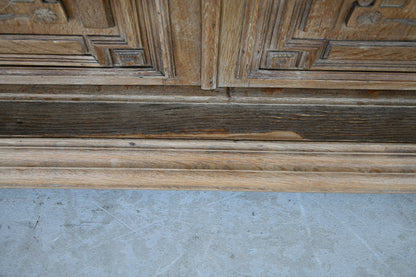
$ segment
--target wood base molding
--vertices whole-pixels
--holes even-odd
[[[193,190],[239,190],[262,191],[307,192],[402,193],[416,192],[416,145],[403,144],[341,143],[247,141],[213,140],[112,139],[0,139],[0,188],[72,188],[117,189],[170,189]]]
[[[416,95],[414,91],[269,89],[245,89],[227,88],[205,91],[196,87],[62,86],[0,86],[0,188],[92,188],[159,189],[248,190],[273,191],[343,192],[416,192]]]

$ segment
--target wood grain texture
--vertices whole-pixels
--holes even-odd
[[[296,191],[321,192],[400,192],[404,193],[416,192],[416,149],[414,145],[406,144],[313,143],[295,142],[242,142],[187,140],[131,140],[109,139],[104,140],[78,139],[0,139],[0,187],[5,188],[100,188],[123,189],[170,189],[227,190]]]
[[[183,91],[179,88],[155,88],[133,87],[129,89],[117,87],[102,90],[95,87],[67,87],[61,91],[58,87],[33,88],[31,93],[23,91],[19,94],[16,87],[5,86],[0,96],[0,137],[78,137],[149,138],[239,139],[328,141],[416,142],[416,131],[414,124],[416,117],[416,104],[414,92],[388,91],[384,92],[370,91],[344,91],[264,90],[220,90],[209,96],[213,92],[206,92],[193,88]]]
[[[220,26],[221,0],[201,0],[202,35],[201,75],[201,89],[215,89],[217,84],[218,62],[219,34]]]
[[[83,26],[87,28],[108,28],[114,26],[114,22],[109,0],[77,0],[75,1],[77,8],[79,17],[81,21]]]
[[[174,79],[170,80],[166,80],[164,84],[171,85],[187,85],[200,86],[201,52],[201,10],[200,1],[192,0],[169,0],[168,3],[169,4],[172,36],[172,46],[175,63],[175,69],[176,75]]]
[[[68,22],[57,27],[53,26],[59,24],[41,24],[14,18],[7,19],[0,29],[1,52],[0,63],[0,79],[0,83],[88,84],[125,84],[162,85],[166,84],[185,85],[199,85],[199,71],[200,67],[200,7],[199,2],[188,0],[163,0],[151,1],[137,0],[101,1],[65,1],[61,2],[68,14]],[[183,5],[192,8],[196,13],[188,14]],[[59,54],[58,58],[65,61],[59,66],[55,58]],[[72,40],[77,37],[82,43]],[[85,57],[92,58],[85,62]],[[95,16],[89,16],[92,11]],[[81,62],[81,55],[85,56]]]
[[[26,36],[14,35],[0,35],[0,53],[5,54],[30,54],[34,55],[39,54],[47,54],[54,55],[52,54],[70,55],[85,54],[87,50],[82,36],[47,36],[35,35],[31,36],[27,35]]]
[[[222,13],[219,86],[244,87],[299,87],[316,88],[387,89],[414,89],[416,85],[416,61],[413,54],[415,49],[415,28],[411,18],[415,16],[416,1],[407,1],[402,5],[384,4],[377,0],[375,5],[359,7],[356,1],[333,1],[321,0],[281,1],[273,0],[263,1],[257,0],[235,1],[223,0]],[[349,15],[355,18],[369,16],[374,13],[380,13],[381,17],[378,21],[368,25],[364,19],[355,25],[345,23]]]
[[[416,107],[374,106],[370,107],[354,106],[307,105],[251,104],[219,104],[143,103],[89,103],[81,102],[75,103],[16,102],[2,101],[0,105],[0,136],[67,137],[165,137],[229,138],[236,139],[257,134],[257,139],[285,139],[279,133],[295,133],[290,138],[318,141],[364,141],[387,142],[416,142],[416,132],[414,125],[416,118]]]

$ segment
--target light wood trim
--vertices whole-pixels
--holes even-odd
[[[221,0],[201,0],[201,8],[202,30],[202,40],[201,47],[202,45],[201,66],[201,89],[215,89],[217,84],[218,60],[219,40],[221,5]]]
[[[304,192],[320,192],[403,193],[416,192],[416,145],[412,144],[333,143],[229,141],[125,139],[0,139],[0,188],[77,188],[138,189],[237,190]]]

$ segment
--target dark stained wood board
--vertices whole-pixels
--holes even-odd
[[[1,101],[0,106],[0,137],[19,136],[42,137],[130,137],[134,138],[153,137],[164,137],[179,138],[189,136],[195,136],[201,138],[226,138],[231,135],[235,137],[249,135],[257,135],[257,139],[285,139],[279,136],[279,132],[294,132],[288,139],[296,139],[316,141],[361,141],[384,142],[416,142],[416,107],[396,106],[383,106],[303,105],[216,103],[205,104],[201,103],[128,103],[49,102],[31,101],[27,102]]]

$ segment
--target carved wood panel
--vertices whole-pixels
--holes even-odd
[[[349,82],[390,82],[416,82],[416,76],[416,51],[416,0],[247,0],[233,9],[242,11],[241,21],[242,25],[239,39],[234,76],[234,80],[224,78],[228,84],[250,86],[254,84],[275,86],[280,84],[260,80],[289,80],[282,86],[292,86],[291,80],[302,81],[336,81],[344,85]],[[315,82],[314,86],[325,87],[325,83]],[[223,27],[223,31],[233,31],[233,27]]]
[[[290,1],[280,0],[282,1],[269,1],[260,7],[259,16],[266,15],[268,22],[264,25],[272,30],[267,32],[264,39],[265,44],[259,67],[265,69],[289,69],[312,70],[316,69],[345,70],[400,71],[416,70],[416,0],[401,1],[385,0],[346,0],[312,0]]]
[[[149,1],[145,0],[0,0],[0,74],[24,75],[29,74],[35,75],[90,76],[120,76],[164,78],[173,78],[175,74],[174,58],[173,57],[170,18],[168,0]]]

